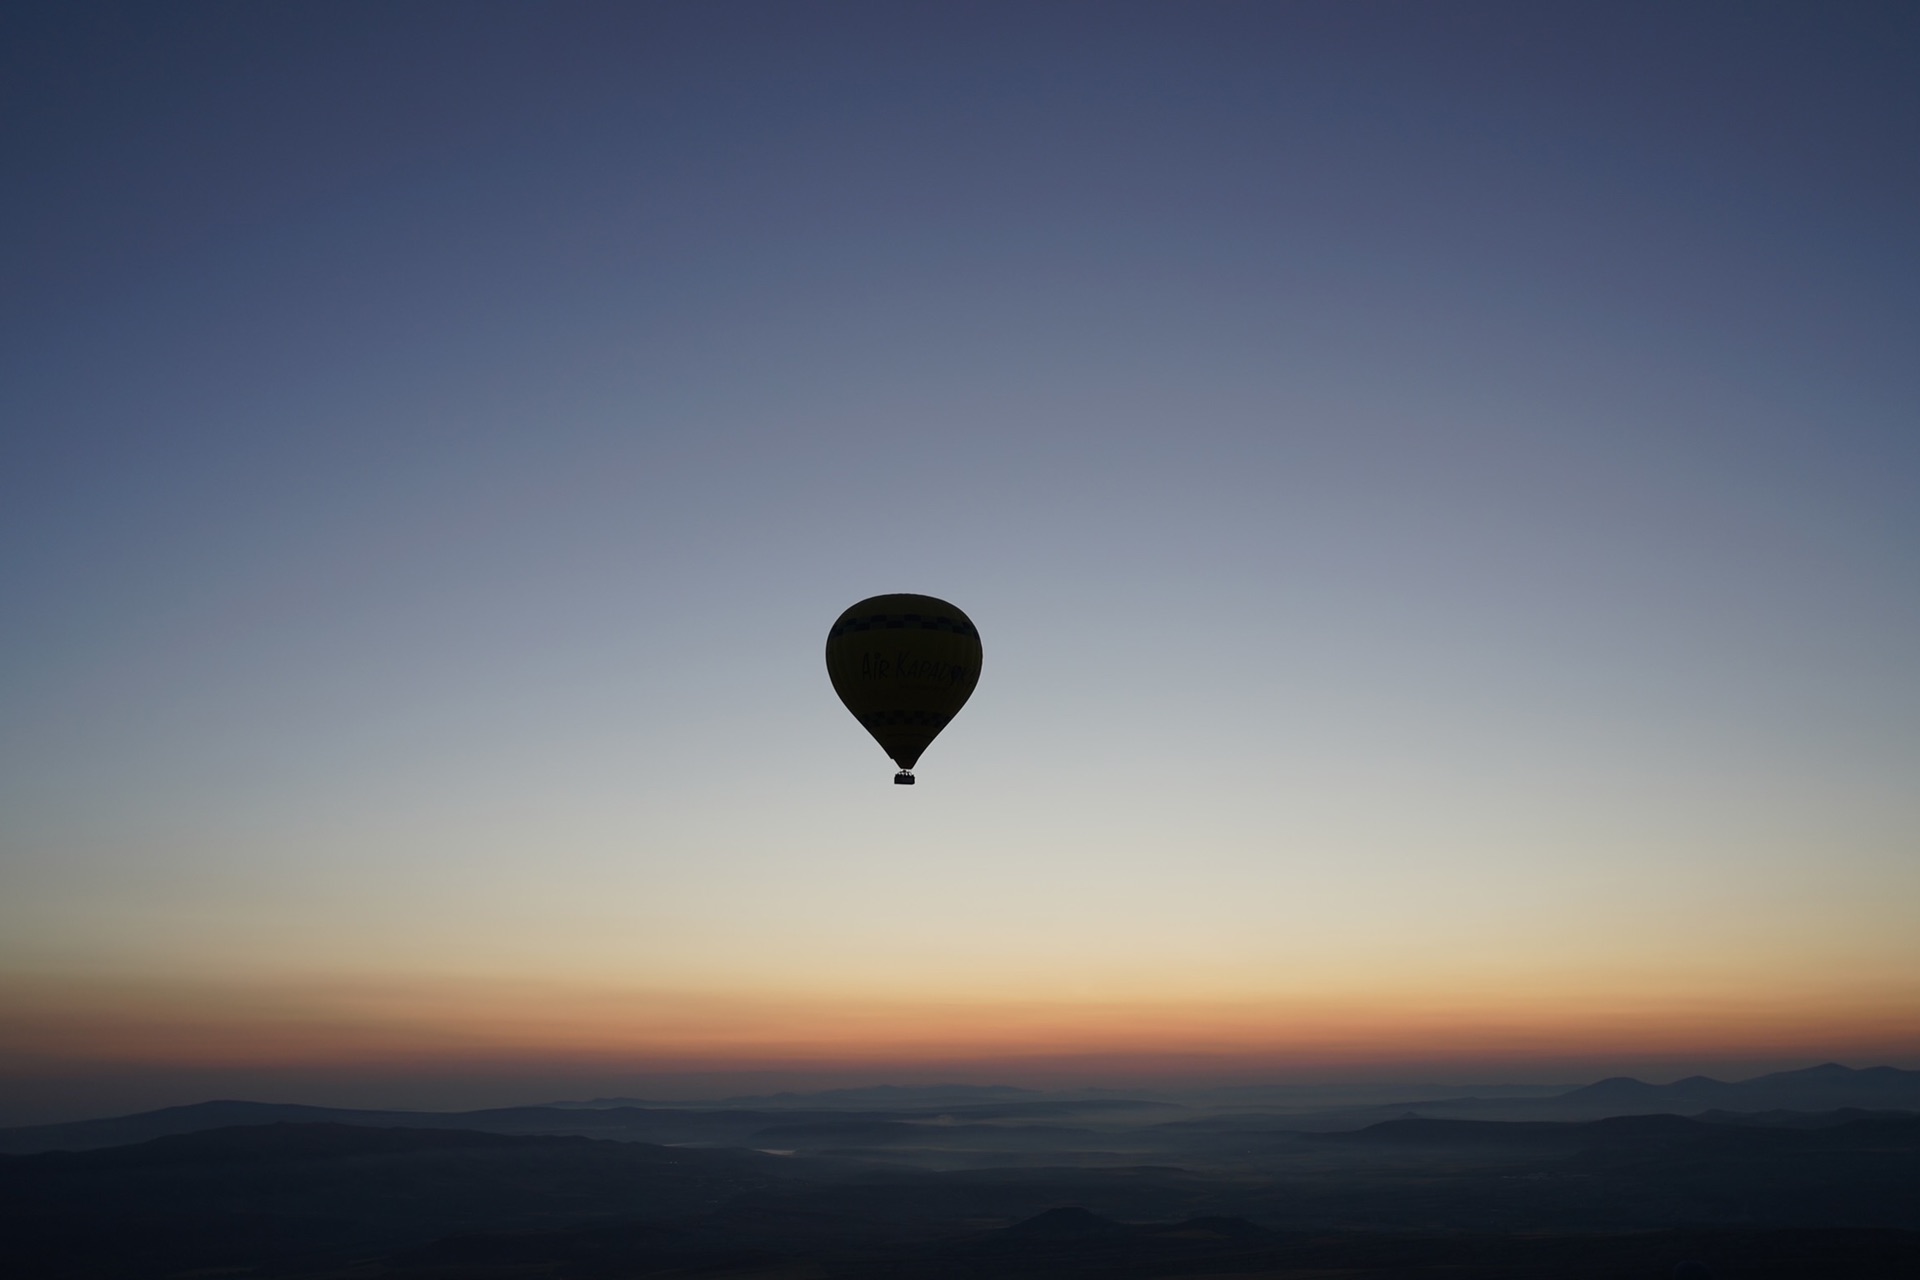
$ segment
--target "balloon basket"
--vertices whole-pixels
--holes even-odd
[[[902,771],[896,774],[893,781],[897,785],[915,785],[916,779],[912,773],[906,771]]]

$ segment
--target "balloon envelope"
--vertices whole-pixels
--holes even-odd
[[[910,593],[868,597],[844,611],[831,627],[825,648],[829,677],[841,700],[902,770],[911,770],[925,749],[967,701],[978,680],[983,653],[977,629],[959,608],[936,598]]]

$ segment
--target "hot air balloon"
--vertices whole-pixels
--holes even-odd
[[[911,593],[870,597],[846,609],[833,624],[826,643],[826,662],[832,685],[844,704],[899,766],[895,784],[914,785],[913,767],[926,748],[968,700],[978,680],[983,653],[977,629],[959,608],[936,598]]]

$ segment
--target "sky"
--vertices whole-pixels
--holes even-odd
[[[1733,1076],[1830,1060],[1920,1066],[1920,15],[1907,3],[691,3],[9,4],[0,24],[0,1123],[225,1097],[410,1106],[944,1079],[1025,1084]],[[856,599],[901,590],[952,600],[980,627],[980,686],[905,787],[826,682],[826,629]]]

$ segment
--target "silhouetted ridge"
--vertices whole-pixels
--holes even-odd
[[[825,1141],[887,1144],[899,1142],[910,1142],[938,1134],[940,1126],[899,1121],[850,1119],[841,1121],[824,1121],[774,1125],[754,1132],[752,1140],[764,1143],[798,1145]]]
[[[1204,1216],[1150,1229],[1155,1235],[1171,1238],[1229,1241],[1251,1241],[1268,1239],[1272,1233],[1243,1218],[1220,1216]]]
[[[753,1132],[749,1140],[753,1145],[796,1148],[818,1146],[825,1143],[872,1145],[950,1145],[956,1143],[994,1143],[1021,1147],[1092,1140],[1096,1137],[1092,1130],[1043,1125],[1005,1125],[985,1123],[941,1123],[888,1120],[851,1119],[775,1125]]]
[[[1010,1234],[1053,1237],[1099,1235],[1125,1230],[1121,1224],[1078,1206],[1067,1206],[1047,1210],[1005,1229]]]
[[[336,1159],[365,1156],[497,1147],[589,1143],[592,1139],[569,1136],[517,1136],[462,1130],[433,1130],[327,1123],[278,1122],[266,1125],[236,1126],[165,1136],[137,1144],[80,1152],[59,1151],[13,1158],[40,1161],[63,1168],[127,1168]]]
[[[1834,1062],[1800,1070],[1769,1074],[1736,1083],[1695,1075],[1664,1085],[1653,1085],[1628,1077],[1608,1078],[1558,1096],[1553,1102],[1576,1107],[1690,1111],[1753,1111],[1778,1109],[1829,1110],[1847,1106],[1879,1109],[1920,1107],[1920,1072],[1884,1066],[1856,1070]]]
[[[782,1091],[767,1095],[742,1095],[723,1098],[713,1105],[729,1107],[747,1107],[759,1105],[870,1108],[914,1107],[950,1103],[979,1103],[1016,1101],[1035,1098],[1039,1091],[1008,1085],[971,1085],[951,1083],[928,1086],[879,1085],[808,1092]]]
[[[1884,1151],[1910,1154],[1920,1149],[1920,1116],[1903,1114],[1852,1118],[1834,1123],[1793,1125],[1734,1123],[1661,1113],[1612,1117],[1583,1122],[1533,1121],[1512,1122],[1414,1118],[1385,1121],[1356,1131],[1301,1136],[1312,1142],[1383,1147],[1523,1150],[1640,1159],[1672,1154],[1731,1159],[1817,1151]]]
[[[437,1127],[437,1113],[373,1111],[234,1100],[214,1100],[119,1117],[0,1130],[0,1152],[73,1151],[137,1143],[168,1135],[192,1133],[227,1127],[282,1123],[331,1123],[393,1127]],[[450,1124],[446,1127],[479,1128],[483,1126]]]
[[[1423,1146],[1566,1146],[1577,1143],[1580,1125],[1549,1121],[1508,1122],[1407,1117],[1380,1122],[1355,1131],[1314,1135],[1317,1140],[1325,1142]]]
[[[1679,1085],[1657,1086],[1629,1077],[1610,1077],[1559,1096],[1561,1101],[1631,1102],[1635,1102],[1661,1096],[1663,1092],[1677,1089]],[[1696,1083],[1705,1077],[1693,1077]],[[1720,1082],[1707,1081],[1712,1085]]]

